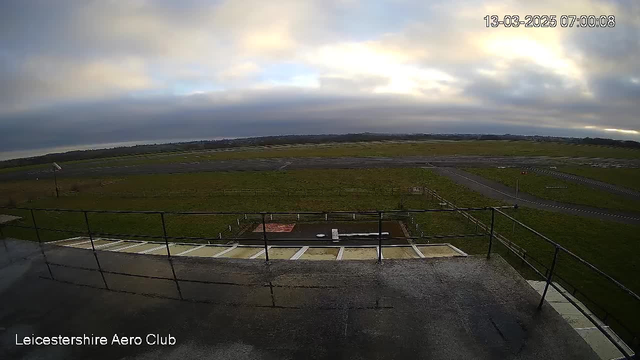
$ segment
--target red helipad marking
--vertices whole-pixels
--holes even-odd
[[[296,224],[287,224],[271,223],[267,223],[266,226],[266,232],[279,233],[291,232]],[[253,232],[263,232],[263,227],[261,223]]]

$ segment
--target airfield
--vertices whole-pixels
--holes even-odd
[[[68,327],[84,330],[80,315],[96,311],[95,301],[105,301],[114,320],[99,328],[126,328],[128,321],[114,314],[127,313],[125,302],[138,303],[136,313],[162,329],[172,329],[194,341],[170,353],[175,357],[214,352],[220,358],[252,357],[311,357],[314,348],[320,358],[364,354],[370,348],[383,359],[418,353],[431,358],[469,357],[474,358],[614,358],[622,355],[597,327],[601,327],[625,350],[636,345],[640,314],[637,302],[583,263],[562,252],[555,266],[554,248],[524,226],[534,228],[636,292],[640,289],[633,261],[619,261],[637,251],[640,232],[640,189],[633,186],[640,170],[638,151],[591,146],[558,147],[505,143],[471,145],[487,155],[450,154],[465,146],[430,142],[269,148],[165,154],[70,162],[58,174],[61,198],[51,197],[52,171],[39,167],[0,171],[0,195],[14,204],[1,212],[21,218],[4,225],[3,273],[11,274],[2,297],[18,308],[29,303],[20,291],[40,299],[53,292],[55,301],[41,310],[69,318]],[[159,324],[145,308],[159,307],[193,321],[202,313],[211,322],[227,324],[220,328],[197,321],[198,325],[216,336],[215,342],[201,337],[176,317]],[[535,312],[548,271],[555,273],[550,308]],[[435,155],[415,155],[417,148],[445,149]],[[128,352],[132,356],[152,356],[154,348]],[[409,327],[400,338],[394,335],[403,323]],[[595,324],[582,315],[578,307],[597,319]],[[42,319],[36,316],[23,321],[34,326]],[[435,334],[444,328],[453,330],[448,337]],[[303,328],[312,338],[296,336]],[[373,156],[350,156],[360,150]],[[303,327],[309,321],[320,327],[312,329]],[[70,299],[77,292],[83,302]],[[247,331],[240,323],[261,331]],[[9,358],[25,355],[14,351]],[[65,358],[66,352],[50,358]]]

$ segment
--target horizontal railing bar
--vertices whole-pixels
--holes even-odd
[[[95,237],[109,236],[120,237],[127,237],[142,238],[163,239],[165,238],[161,235],[153,235],[133,234],[126,234],[110,233],[92,232],[92,235]]]
[[[476,207],[447,209],[443,208],[429,209],[415,209],[399,210],[395,209],[379,210],[355,211],[306,211],[284,212],[269,212],[265,211],[257,212],[227,212],[205,211],[189,211],[183,212],[179,211],[137,210],[102,210],[90,209],[86,210],[82,209],[43,208],[9,207],[5,206],[1,206],[0,209],[23,210],[46,211],[53,212],[102,213],[125,214],[158,214],[162,213],[166,214],[183,215],[260,215],[264,214],[281,215],[320,215],[343,214],[368,214],[372,215],[380,213],[390,214],[395,213],[414,213],[437,212],[477,211],[483,211],[490,210],[492,207]],[[514,208],[514,206],[500,206],[495,209],[503,209]]]
[[[548,283],[558,292],[560,293],[577,309],[595,325],[601,333],[603,333],[612,344],[628,359],[632,359],[630,354],[605,330],[602,327],[596,320],[585,311],[574,301],[568,296],[563,292],[561,291],[559,287],[552,282]]]
[[[561,245],[555,242],[539,232],[514,218],[500,210],[496,208],[496,211],[511,220],[517,223],[526,229],[542,238],[544,240],[553,245],[580,262],[599,274],[609,280],[615,284],[621,289],[626,292],[634,298],[640,302],[640,297],[636,293],[629,289],[618,281],[593,265],[572,252]]]
[[[613,319],[617,322],[619,326],[632,336],[635,336],[633,332],[612,314],[589,298],[588,296],[580,291],[578,291],[583,297],[601,310],[605,312],[609,317]],[[540,271],[526,259],[519,254],[513,249],[505,244],[500,240],[499,240],[503,245],[517,257],[530,267],[534,272],[544,279],[545,275]],[[557,274],[554,274],[554,277],[559,279],[563,281],[577,290],[577,288],[566,280]],[[545,269],[549,269],[534,257],[530,256],[526,257],[533,260]],[[558,292],[562,293],[563,296],[568,299],[568,296],[558,289],[555,285],[551,284]],[[572,302],[574,307],[579,307],[574,303]],[[594,321],[591,318],[588,319],[592,322]],[[579,309],[581,312],[583,310]]]
[[[546,276],[534,266],[526,259],[519,254],[515,251],[511,247],[507,246],[503,243],[503,245],[517,257],[523,261],[525,263],[537,274],[542,278],[544,279],[545,277]]]

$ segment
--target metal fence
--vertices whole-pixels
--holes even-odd
[[[222,189],[207,189],[206,196],[289,196],[293,197],[298,196],[302,197],[311,196],[329,197],[352,196],[396,196],[421,195],[425,193],[424,187],[387,187],[365,188],[344,188],[333,187],[329,188],[282,188],[276,189],[254,188]],[[117,196],[123,198],[151,198],[158,197],[167,198],[166,194],[160,195],[149,193],[141,192],[110,192],[109,196]],[[192,196],[202,196],[201,193],[190,191],[179,191],[171,193],[171,196],[181,196],[185,197]]]
[[[165,215],[230,215],[245,219],[250,216],[257,218],[262,225],[262,242],[264,247],[265,261],[269,262],[269,244],[275,242],[298,241],[309,239],[279,239],[269,238],[266,225],[274,216],[313,216],[321,219],[359,217],[377,220],[378,226],[377,237],[373,240],[377,249],[377,261],[382,262],[383,241],[398,239],[393,237],[383,237],[382,225],[384,219],[396,216],[404,216],[414,224],[413,215],[424,213],[458,213],[475,225],[476,232],[467,234],[460,234],[425,236],[421,231],[419,236],[401,237],[410,240],[441,238],[488,237],[487,259],[491,257],[494,240],[501,244],[543,279],[546,283],[538,308],[542,308],[549,286],[553,287],[561,294],[598,328],[627,359],[632,359],[632,355],[610,335],[593,315],[583,309],[553,282],[559,253],[563,253],[582,264],[621,290],[640,305],[640,297],[615,279],[564,247],[506,213],[506,209],[517,209],[517,206],[482,207],[458,208],[431,190],[425,188],[425,194],[441,201],[446,207],[435,209],[387,210],[362,211],[302,212],[216,212],[138,211],[94,210],[27,208],[11,208],[9,209],[29,211],[33,226],[6,224],[1,226],[33,229],[36,235],[41,254],[47,267],[50,278],[55,279],[50,266],[59,266],[100,272],[105,289],[110,290],[104,274],[112,274],[174,281],[181,300],[184,300],[180,288],[180,282],[189,282],[195,280],[181,279],[176,276],[169,244],[169,240],[220,240],[221,237],[198,237],[168,236]],[[116,272],[102,269],[94,242],[95,236],[106,237],[128,237],[145,238],[151,240],[162,240],[166,247],[168,260],[173,276],[169,278]],[[79,267],[49,262],[40,235],[41,230],[67,232],[71,231],[64,229],[38,228],[36,214],[39,211],[73,212],[82,214],[86,225],[86,231],[77,232],[89,237],[97,269]],[[88,214],[141,214],[158,217],[163,235],[98,233],[92,231]],[[538,238],[553,246],[554,253],[551,265],[543,274],[533,263],[543,263],[528,254],[525,250],[498,233],[495,228],[496,214],[502,216],[533,234]],[[638,336],[620,321],[615,320],[628,332],[628,336],[622,336],[623,340],[628,341],[636,350],[638,345]],[[472,212],[491,213],[491,223],[487,225],[471,215]],[[238,238],[222,239],[223,240],[247,240]],[[574,295],[578,289],[574,287]],[[614,319],[610,314],[606,317]]]

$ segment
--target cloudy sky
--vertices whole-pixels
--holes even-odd
[[[640,5],[634,0],[519,1],[325,0],[121,1],[3,0],[0,4],[0,152],[105,143],[309,133],[382,132],[430,132],[505,133],[608,137],[640,140]],[[545,15],[616,15],[615,28],[486,28],[483,17],[488,14]]]

